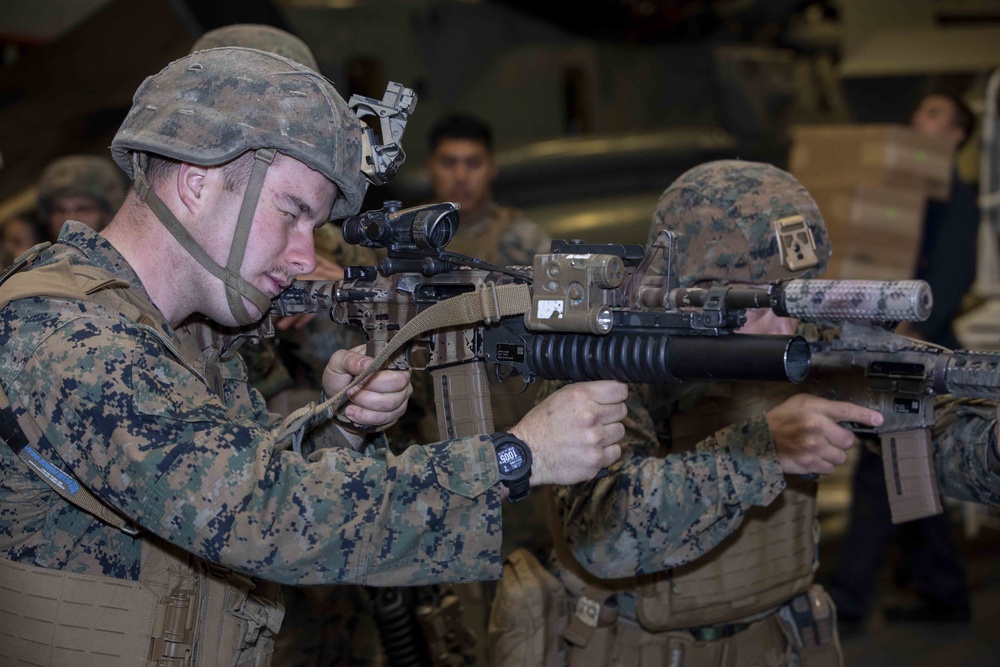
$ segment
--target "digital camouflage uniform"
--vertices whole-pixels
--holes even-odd
[[[531,266],[536,253],[548,253],[552,239],[539,225],[526,217],[522,211],[490,201],[476,219],[468,219],[461,214],[456,234],[446,247],[447,251],[477,258],[498,266]],[[505,555],[519,547],[527,547],[542,552],[551,544],[540,493],[505,509],[503,550]],[[496,430],[505,430],[515,425],[536,403],[540,382],[526,385],[516,376],[502,383],[495,382],[491,385],[494,426]],[[419,434],[424,439],[439,439],[433,399],[433,387],[429,373],[415,373],[413,377],[414,395],[410,402],[413,410],[406,420],[419,419]],[[412,430],[412,421],[402,423],[393,433],[401,433],[405,429]]]
[[[281,583],[301,585],[341,582],[393,585],[496,578],[500,571],[500,497],[495,451],[488,437],[472,437],[411,449],[397,457],[386,451],[384,437],[371,441],[364,453],[346,448],[337,428],[321,428],[316,415],[296,427],[275,425],[260,395],[247,383],[245,366],[237,355],[206,359],[191,335],[166,325],[132,268],[111,244],[79,223],[69,223],[58,243],[0,285],[3,294],[29,293],[8,303],[1,297],[0,415],[4,418],[0,499],[0,557],[40,569],[135,580],[144,576],[139,554],[147,543],[172,544],[198,560]],[[173,215],[156,207],[156,192],[143,188],[143,151],[218,165],[250,149],[262,153],[268,144],[320,171],[340,187],[331,217],[356,212],[364,193],[358,120],[326,81],[292,61],[251,49],[213,49],[176,61],[144,83],[112,149],[161,221]],[[137,538],[117,529],[63,499],[11,449],[14,432],[21,433],[54,477],[73,480],[143,530]],[[88,294],[70,298],[33,292],[33,275],[54,275],[54,266],[71,270],[65,284],[87,285]],[[252,287],[233,274],[226,289],[256,300]],[[263,175],[256,166],[244,199],[257,195]],[[278,436],[305,434],[300,454]]]
[[[548,234],[538,225],[527,218],[522,211],[489,201],[481,215],[474,219],[470,219],[460,213],[457,233],[447,247],[448,251],[475,257],[499,266],[522,265],[531,266],[536,253],[548,252],[551,240]]]
[[[951,396],[940,396],[935,406],[936,422],[932,430],[934,458],[939,490],[943,496],[995,506],[1000,506],[1000,467],[990,451],[996,452],[996,430],[998,408],[997,401],[958,398]]]
[[[622,456],[603,478],[576,486],[552,488],[556,545],[548,572],[541,571],[521,553],[509,557],[491,617],[491,664],[603,665],[764,665],[799,664],[788,651],[775,611],[786,601],[810,591],[815,562],[815,483],[795,483],[792,491],[777,460],[764,412],[792,394],[788,386],[702,384],[632,389]],[[678,231],[678,272],[683,286],[695,283],[762,283],[794,276],[810,277],[824,269],[829,255],[829,244],[820,214],[804,189],[789,175],[769,165],[725,160],[695,167],[667,188],[656,207],[651,237],[664,228]],[[815,259],[804,271],[789,271],[781,263],[773,221],[801,214],[813,236]],[[522,608],[530,599],[547,600],[532,613]],[[544,640],[531,627],[549,627]],[[769,538],[783,541],[768,547]]]
[[[275,664],[285,667],[371,667],[385,663],[377,627],[372,616],[370,596],[359,586],[330,585],[302,587],[285,587],[283,591],[286,610],[286,621],[275,642]],[[303,387],[299,394],[305,394],[305,387],[318,387],[326,363],[337,349],[354,347],[365,342],[363,334],[355,328],[334,323],[327,312],[322,312],[303,329],[278,332],[274,339],[266,339],[250,349],[270,350],[288,380],[284,388]],[[345,243],[339,227],[330,223],[316,231],[316,253],[340,266],[377,264],[378,256],[375,250]],[[274,374],[255,380],[253,372],[254,358],[244,355],[251,370],[251,382],[259,389],[273,379]]]

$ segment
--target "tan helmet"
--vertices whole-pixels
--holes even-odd
[[[239,274],[264,176],[276,152],[292,157],[321,173],[338,186],[338,194],[328,217],[335,220],[358,212],[369,182],[362,171],[362,124],[327,79],[305,66],[276,54],[244,47],[225,47],[199,51],[176,61],[144,81],[135,94],[131,110],[111,143],[112,155],[119,166],[133,178],[136,191],[179,242],[204,267],[224,282],[232,314],[239,324],[251,324],[256,320],[244,309],[240,296],[249,300],[263,313],[269,309],[270,299]],[[217,166],[228,162],[249,151],[255,151],[255,165],[248,184],[227,266],[221,267],[209,257],[157,197],[145,178],[145,160],[150,154],[201,166]]]
[[[258,24],[233,24],[206,32],[192,45],[191,52],[227,46],[237,46],[253,48],[277,54],[306,66],[318,72],[319,66],[312,52],[306,43],[296,36],[286,31],[268,25]]]
[[[790,174],[770,164],[735,160],[722,160],[699,165],[684,173],[663,192],[656,206],[650,232],[650,242],[662,229],[677,231],[677,275],[683,287],[708,282],[761,284],[791,278],[813,278],[823,273],[829,261],[831,246],[823,219],[815,202],[803,186]]]
[[[85,196],[93,198],[110,215],[116,212],[124,200],[126,188],[124,180],[112,161],[105,157],[89,155],[71,155],[57,159],[48,165],[41,175],[38,185],[37,204],[40,219],[47,220],[51,211],[52,202],[55,198],[65,196]]]

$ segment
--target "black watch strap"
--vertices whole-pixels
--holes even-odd
[[[530,480],[532,461],[530,448],[524,441],[507,432],[498,432],[490,436],[496,450],[501,474],[501,481],[509,489],[508,500],[514,502],[522,500],[530,494]],[[510,470],[511,460],[517,461],[516,469]]]

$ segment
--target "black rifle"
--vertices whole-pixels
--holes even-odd
[[[746,309],[764,307],[806,321],[899,321],[924,319],[930,311],[930,289],[921,281],[839,281],[791,280],[760,290],[722,286],[703,289],[682,289],[674,271],[675,233],[664,230],[647,251],[642,246],[553,241],[551,253],[536,255],[533,267],[500,267],[442,250],[457,229],[457,206],[446,202],[400,210],[397,202],[388,202],[385,208],[349,218],[343,226],[346,241],[389,251],[377,266],[346,267],[343,281],[297,281],[276,300],[273,314],[284,315],[330,309],[333,320],[358,327],[367,335],[369,355],[378,355],[406,325],[455,298],[485,304],[491,321],[451,324],[448,318],[436,321],[428,332],[418,332],[393,358],[389,367],[427,369],[434,375],[439,416],[444,411],[452,422],[482,421],[489,407],[467,411],[469,398],[488,406],[487,363],[500,380],[515,374],[527,382],[536,378],[572,381],[607,379],[646,384],[688,381],[803,381],[809,373],[812,348],[801,336],[750,335],[731,338],[746,321]],[[441,424],[442,438],[487,433],[491,424],[482,422],[466,433],[456,424]],[[504,315],[503,304],[514,294],[528,297],[516,315]],[[446,388],[464,385],[461,405]]]

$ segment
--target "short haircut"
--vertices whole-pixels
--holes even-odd
[[[933,90],[925,94],[921,101],[931,97],[939,97],[944,98],[950,101],[954,109],[953,125],[957,127],[963,131],[963,138],[956,148],[959,150],[964,147],[972,135],[975,124],[975,116],[973,112],[966,102],[958,95],[950,91],[940,90]]]
[[[484,144],[488,152],[492,153],[493,149],[492,131],[487,123],[481,119],[470,114],[459,113],[446,116],[438,120],[432,127],[429,134],[429,153],[433,153],[441,142],[448,139],[461,139],[478,141]]]

